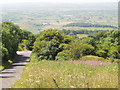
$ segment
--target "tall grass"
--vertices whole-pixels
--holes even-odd
[[[87,55],[82,57],[79,59],[83,61],[84,59],[84,61],[88,60],[92,60],[101,61],[108,61],[108,60],[101,57],[91,55]]]
[[[118,63],[109,65],[95,66],[96,67],[81,64],[77,64],[71,63],[68,61],[49,61],[43,60],[41,61],[36,61],[32,62],[25,68],[23,73],[22,74],[21,78],[11,87],[16,88],[117,88],[118,86]]]

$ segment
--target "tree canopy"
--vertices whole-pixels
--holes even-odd
[[[81,41],[76,38],[69,35],[65,35],[62,31],[51,29],[47,30],[46,30],[40,33],[34,44],[33,54],[34,53],[35,53],[39,59],[40,60],[44,60],[42,59],[49,60],[62,60],[60,59],[65,60],[74,59],[78,59],[83,55],[87,53],[88,54],[90,54],[90,50],[91,52],[94,48],[93,49],[92,45],[85,44],[81,42]]]
[[[118,30],[114,30],[106,32],[102,31],[97,33],[83,39],[83,43],[84,42],[88,43],[95,47],[94,55],[96,55],[106,58],[113,58],[120,59],[120,31]]]
[[[26,43],[24,44],[28,50],[32,50],[32,47],[35,40],[35,38],[34,34],[31,33],[31,32],[24,30],[20,29],[20,28],[19,26],[14,24],[11,22],[2,22],[1,26],[3,27],[0,29],[0,31],[2,35],[2,39],[0,44],[0,48],[2,51],[2,60],[1,60],[4,64],[4,62],[8,62],[9,59],[12,60],[16,57],[17,53],[16,55],[16,52],[18,49],[18,45],[20,48],[20,43],[23,43],[26,39]]]

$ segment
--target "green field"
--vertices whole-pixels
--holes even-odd
[[[36,61],[38,60],[34,61],[35,59],[32,56],[32,59],[34,62],[32,62],[25,68],[23,73],[22,74],[21,78],[11,87],[14,88],[117,88],[118,86],[118,64],[116,63],[109,65],[93,66],[81,64],[78,64],[70,63],[70,61],[45,61],[47,60],[39,61],[40,62]]]
[[[93,27],[64,27],[61,29],[72,30],[77,30],[75,31],[80,30],[93,30],[91,31],[100,30],[116,30],[112,28],[105,28],[97,27],[99,28]]]

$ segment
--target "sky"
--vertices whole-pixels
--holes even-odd
[[[77,3],[75,2],[80,3],[84,3],[93,2],[91,3],[96,2],[116,2],[120,1],[120,0],[0,0],[0,3],[15,3],[28,2],[35,2],[48,3]]]

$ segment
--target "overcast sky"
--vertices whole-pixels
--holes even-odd
[[[93,2],[118,2],[120,0],[0,0],[0,3],[14,3],[27,2],[40,2],[47,3],[45,2],[50,3],[48,2],[55,3],[80,3]]]

